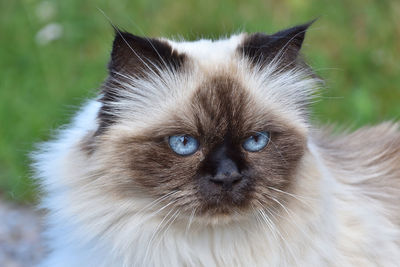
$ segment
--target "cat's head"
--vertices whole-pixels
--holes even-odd
[[[137,199],[142,197],[180,211],[182,215],[195,214],[197,218],[237,217],[260,207],[279,205],[278,201],[285,196],[281,191],[288,191],[296,178],[295,174],[304,153],[309,125],[307,112],[310,101],[319,81],[299,55],[308,23],[269,35],[259,33],[235,35],[227,39],[213,41],[177,42],[164,39],[153,39],[138,37],[128,33],[117,31],[113,45],[109,67],[109,76],[104,85],[101,98],[102,107],[98,115],[99,128],[91,139],[91,145],[86,147],[87,153],[103,162],[102,176],[107,178],[107,186],[117,197]]]

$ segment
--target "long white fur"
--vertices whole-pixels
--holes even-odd
[[[366,207],[360,205],[360,195],[350,187],[340,182],[327,166],[324,158],[310,133],[307,150],[300,167],[296,194],[285,206],[287,214],[249,212],[248,216],[231,223],[206,225],[195,218],[180,217],[178,210],[158,206],[157,201],[139,196],[124,198],[99,193],[93,189],[106,185],[101,180],[89,178],[96,176],[96,170],[106,159],[94,162],[87,158],[79,148],[83,139],[98,128],[97,115],[102,103],[95,99],[86,103],[70,125],[60,132],[55,140],[43,144],[35,156],[37,175],[44,194],[42,207],[48,211],[46,231],[50,253],[40,266],[170,266],[341,266],[399,266],[400,258],[399,248],[396,244],[400,234],[388,220],[379,215],[382,209],[378,202]],[[273,76],[274,66],[258,71],[250,72],[247,62],[234,53],[245,35],[238,35],[225,40],[215,41],[203,40],[196,42],[169,42],[174,48],[191,56],[195,66],[189,71],[178,76],[166,71],[159,77],[143,80],[132,77],[124,85],[124,100],[113,104],[121,121],[113,129],[122,133],[133,134],[149,127],[157,120],[161,121],[171,109],[176,109],[189,98],[207,74],[233,71],[256,99],[307,135],[310,127],[304,119],[304,107],[299,106],[300,100],[310,98],[318,81],[309,77],[309,74],[299,69]],[[82,187],[82,180],[89,180],[86,185]],[[376,245],[379,249],[371,250]]]

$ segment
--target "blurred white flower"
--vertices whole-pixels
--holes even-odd
[[[58,39],[62,36],[63,32],[63,26],[58,23],[49,23],[37,32],[36,37],[36,42],[40,45],[45,45],[53,41]]]
[[[56,6],[53,2],[47,1],[41,1],[36,8],[36,14],[40,21],[47,21],[51,19],[55,16],[57,10]]]

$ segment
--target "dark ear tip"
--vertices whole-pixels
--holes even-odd
[[[310,26],[316,22],[317,19],[318,21],[318,17],[313,19],[312,20],[307,22],[293,27],[292,29],[296,29],[299,30],[304,33],[307,31]]]
[[[122,31],[119,27],[112,25],[114,31],[114,35],[115,37],[119,35],[120,31],[121,33]]]
[[[129,33],[125,30],[111,23],[110,24],[111,28],[112,27],[114,34],[114,39],[115,39],[120,36],[122,35],[120,34],[125,34]]]
[[[312,20],[300,25],[298,26],[300,27],[304,27],[302,28],[307,29],[319,19],[319,17],[317,17],[313,19]]]
[[[123,39],[128,39],[134,37],[134,35],[133,35],[127,31],[123,29],[115,27],[114,28],[114,40]]]

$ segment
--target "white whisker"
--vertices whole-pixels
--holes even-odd
[[[160,245],[160,244],[167,233],[169,229],[174,222],[179,216],[181,211],[178,208],[175,213],[171,215],[171,217],[165,222],[164,227],[158,232],[162,234],[161,235],[158,239],[159,239],[156,245],[155,246],[157,249]]]
[[[145,251],[145,255],[143,259],[143,262],[146,262],[149,252],[150,249],[156,236],[160,230],[163,226],[164,223],[167,218],[174,210],[175,209],[170,209],[172,210],[169,210],[157,226],[153,232],[153,233],[147,244],[146,250]],[[172,202],[168,204],[175,203],[176,202]],[[163,208],[165,208],[164,206]]]
[[[273,197],[269,195],[266,195],[266,197],[270,198],[272,200],[282,207],[288,215],[288,216],[292,216],[291,215],[289,211],[288,208],[285,207],[280,201]]]
[[[156,76],[157,76],[157,73],[151,68],[150,67],[138,54],[131,46],[127,41],[119,30],[113,23],[111,20],[105,13],[102,9],[98,8],[98,9],[104,16],[109,22],[114,29],[123,40],[128,47],[133,53],[147,68],[150,71]],[[148,62],[149,62],[151,63],[152,62],[148,60]],[[154,63],[153,64],[154,66]]]
[[[271,222],[274,228],[279,236],[283,242],[283,243],[288,250],[291,255],[293,259],[296,263],[296,266],[301,266],[297,264],[297,258],[295,253],[292,251],[292,247],[287,241],[284,236],[283,236],[278,228],[274,223],[272,219]],[[271,212],[267,209],[264,210],[273,218],[275,218]],[[286,258],[285,260],[287,260]]]
[[[187,236],[187,234],[193,221],[197,208],[197,207],[193,209],[189,218],[189,219],[185,232],[185,236]]]
[[[305,197],[293,194],[273,187],[269,186],[267,186],[268,188],[277,192],[285,194],[292,197],[297,200],[309,207],[311,208],[310,204],[306,202],[306,200],[310,200],[314,199],[310,197]]]

